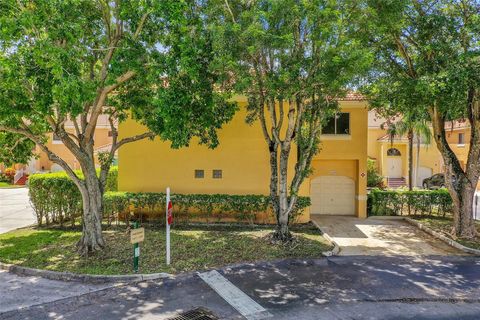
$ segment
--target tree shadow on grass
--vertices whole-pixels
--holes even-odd
[[[146,229],[145,241],[140,244],[140,273],[164,272],[175,273],[202,270],[238,263],[300,257],[307,258],[320,257],[322,252],[328,248],[324,240],[317,230],[309,227],[292,228],[297,240],[292,245],[272,244],[268,239],[268,234],[272,232],[272,228],[261,228],[218,226],[193,226],[189,228],[176,228],[172,230],[171,238],[172,266],[165,265],[165,231],[161,229]],[[81,234],[78,229],[70,228],[64,231],[59,228],[25,229],[0,237],[0,261],[17,264],[28,267],[60,271],[91,274],[133,274],[133,247],[129,240],[129,235],[125,228],[116,228],[112,227],[104,231],[106,249],[84,258],[77,253],[75,245]]]

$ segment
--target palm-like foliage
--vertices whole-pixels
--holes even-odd
[[[395,137],[402,137],[403,135],[407,135],[408,141],[408,150],[409,148],[408,156],[409,178],[409,190],[413,189],[414,181],[417,185],[417,179],[420,160],[420,147],[422,143],[429,145],[432,137],[429,123],[426,119],[408,115],[403,117],[400,121],[393,123],[388,126],[387,132],[390,138],[392,145]],[[416,157],[417,159],[415,173],[413,170],[413,148],[414,140],[416,143]]]

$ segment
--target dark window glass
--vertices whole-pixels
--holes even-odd
[[[335,117],[332,117],[332,118],[328,120],[326,124],[324,126],[322,130],[322,133],[325,134],[335,134]]]
[[[112,131],[108,131],[108,137],[112,137],[113,136],[113,132]]]
[[[337,113],[335,116],[328,120],[324,127],[322,131],[322,134],[331,134],[346,135],[350,134],[350,124],[349,113]]]
[[[464,144],[464,135],[463,133],[459,133],[458,136],[458,144]]]
[[[204,178],[204,170],[197,170],[199,169],[195,170],[195,178]]]
[[[391,148],[387,150],[387,156],[401,156],[401,154],[399,150],[395,148]]]
[[[350,134],[350,131],[349,124],[350,126],[349,115],[350,117],[349,113],[340,113],[338,114],[337,115],[337,121],[336,134]]]
[[[211,176],[215,179],[221,179],[222,177],[222,170],[213,170],[213,175]]]
[[[61,141],[60,137],[58,136],[54,133],[53,134],[53,141]]]

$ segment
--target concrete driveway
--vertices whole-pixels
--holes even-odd
[[[29,201],[28,192],[28,188],[15,188],[11,189],[0,189],[0,233],[4,233],[15,229],[28,226],[34,224],[36,221],[35,215]]]
[[[372,255],[393,256],[397,255],[414,256],[439,255],[464,255],[466,254],[436,239],[424,232],[402,220],[385,219],[375,218],[359,219],[354,217],[342,216],[328,216],[312,215],[312,220],[340,246],[340,255],[348,256],[353,255]]]

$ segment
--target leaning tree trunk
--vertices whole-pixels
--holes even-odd
[[[453,208],[454,212],[453,219],[453,227],[452,234],[459,237],[468,238],[474,238],[477,234],[475,223],[473,216],[473,205],[476,188],[463,176],[453,187],[456,192],[450,192],[453,202]]]
[[[445,169],[445,181],[453,202],[453,222],[452,235],[465,238],[474,238],[477,234],[475,224],[473,218],[473,201],[476,187],[480,174],[478,166],[478,154],[480,154],[480,144],[476,142],[478,138],[476,130],[479,130],[473,126],[474,121],[470,121],[472,133],[466,170],[463,170],[457,157],[449,145],[445,133],[445,120],[434,106],[430,111],[435,141],[444,161]],[[451,180],[453,176],[455,181]]]
[[[97,176],[94,164],[90,164],[82,168],[85,176],[84,183],[80,190],[83,202],[83,229],[82,236],[77,245],[80,252],[86,254],[100,250],[104,247],[105,243],[103,238],[102,231],[103,197],[103,192],[101,184]]]

